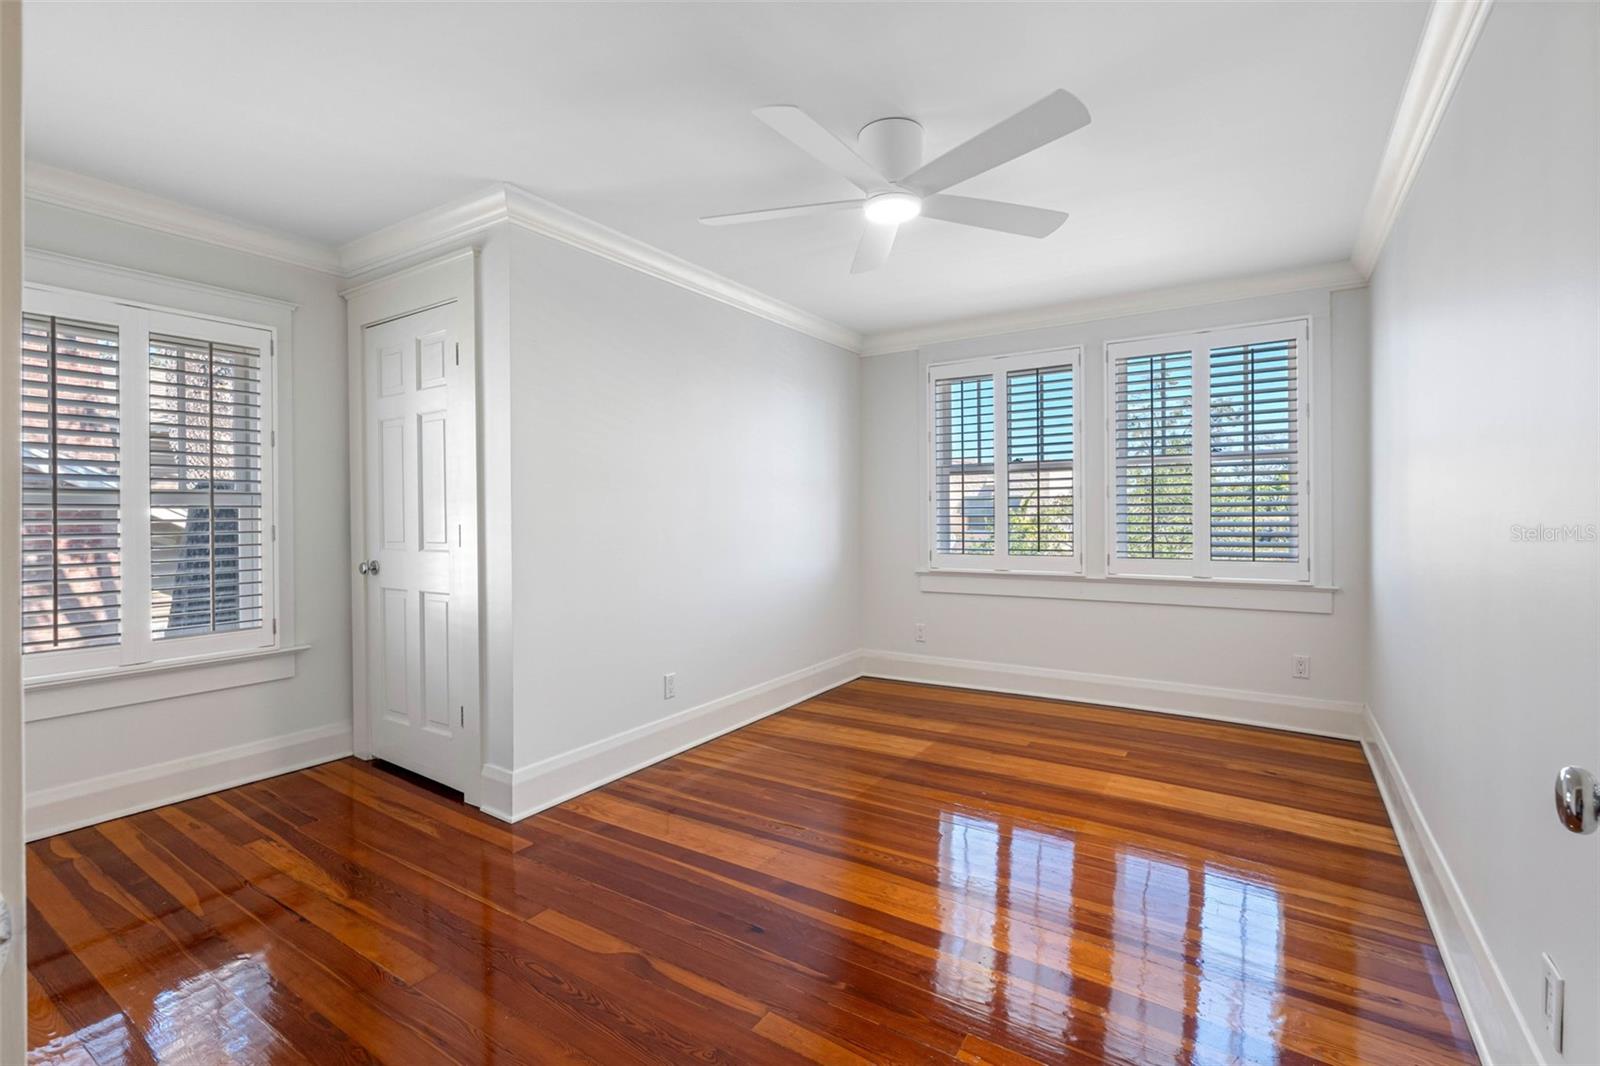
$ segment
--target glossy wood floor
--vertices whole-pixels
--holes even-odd
[[[1148,714],[863,679],[510,827],[362,762],[346,760],[33,843],[28,860],[31,1035],[37,1062],[738,1063],[1475,1062],[1456,1002],[1359,747],[1347,743]]]

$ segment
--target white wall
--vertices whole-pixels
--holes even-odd
[[[26,726],[27,786],[32,804],[43,795],[66,810],[111,815],[132,796],[148,794],[152,786],[127,784],[162,764],[197,756],[202,765],[215,753],[252,745],[251,764],[265,773],[276,741],[317,731],[333,734],[313,749],[323,753],[349,752],[350,662],[347,554],[348,526],[344,305],[332,276],[54,206],[29,203],[26,218],[28,247],[296,303],[293,319],[292,445],[295,641],[311,647],[296,657],[296,677],[266,684],[32,722]],[[100,806],[94,791],[98,783],[121,785]]]
[[[1365,500],[1366,292],[1308,292],[1110,319],[869,358],[863,370],[864,646],[874,650],[1104,675],[1182,686],[1209,686],[1274,700],[1325,700],[1353,710],[1362,698],[1366,597]],[[1314,344],[1322,345],[1324,375],[1316,381],[1332,419],[1324,439],[1329,446],[1331,534],[1316,550],[1331,555],[1331,581],[1338,586],[1331,615],[923,592],[916,571],[927,562],[921,513],[927,501],[923,453],[927,363],[959,357],[1082,345],[1079,486],[1086,499],[1103,492],[1103,411],[1088,396],[1098,396],[1106,340],[1296,316],[1312,316]],[[1080,530],[1086,556],[1105,553],[1103,529],[1087,520]],[[1313,657],[1310,681],[1290,679],[1291,657],[1299,652]],[[1144,702],[1192,710],[1193,699],[1168,693]],[[914,624],[926,624],[926,644],[914,643]]]
[[[1598,265],[1599,258],[1600,6],[1497,3],[1492,11],[1373,277],[1372,546],[1371,707],[1433,838],[1536,1046],[1551,1061],[1600,1062],[1600,837],[1577,838],[1560,829],[1551,811],[1551,782],[1558,767],[1573,762],[1600,770],[1600,545],[1590,542],[1523,543],[1513,539],[1512,526],[1600,521]],[[1549,951],[1568,980],[1566,1054],[1555,1057],[1540,1025],[1540,952]],[[1503,1062],[1528,1059],[1514,1044],[1499,1047]]]
[[[851,353],[527,230],[505,227],[484,247],[485,320],[495,317],[494,280],[510,261],[509,359],[485,338],[485,404],[510,406],[484,415],[487,496],[508,482],[511,494],[512,577],[489,590],[491,614],[509,595],[511,675],[515,722],[513,769],[525,772],[685,712],[851,652],[858,647],[859,358]],[[663,700],[663,674],[677,673],[677,698]],[[492,560],[497,533],[485,530]],[[496,453],[509,436],[509,456]]]

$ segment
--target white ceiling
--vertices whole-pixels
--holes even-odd
[[[1088,298],[1348,259],[1426,12],[1426,3],[930,4],[30,4],[25,15],[27,148],[30,158],[334,245],[502,180],[782,300],[866,334]],[[1079,95],[1093,114],[1092,126],[951,191],[1066,210],[1072,217],[1053,237],[1041,241],[921,220],[905,227],[887,267],[869,276],[848,273],[860,222],[849,214],[721,229],[699,225],[699,215],[853,196],[855,190],[755,120],[753,107],[797,103],[846,139],[873,118],[904,114],[924,123],[929,159],[1059,86]]]

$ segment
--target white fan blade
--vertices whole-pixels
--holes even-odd
[[[880,267],[889,256],[898,229],[897,225],[867,223],[851,268],[851,273],[856,274],[872,271]]]
[[[796,145],[868,193],[885,189],[889,182],[858,154],[798,107],[788,106],[773,106],[755,109],[755,116]]]
[[[938,193],[922,200],[921,216],[949,222],[1043,239],[1055,231],[1068,219],[1067,213],[1004,202]]]
[[[865,201],[859,199],[814,203],[701,217],[699,221],[708,225],[728,225],[827,213],[862,207]]]
[[[1091,117],[1082,102],[1065,90],[1058,90],[925,165],[902,180],[900,184],[924,196],[935,193],[1017,158],[1089,124]]]

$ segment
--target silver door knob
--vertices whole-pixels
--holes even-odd
[[[1582,834],[1593,833],[1600,824],[1600,783],[1590,771],[1581,767],[1567,766],[1558,773],[1555,783],[1554,795],[1558,818],[1569,831]]]
[[[363,575],[376,575],[379,571],[380,567],[378,561],[374,559],[362,561],[358,566],[359,573]]]

